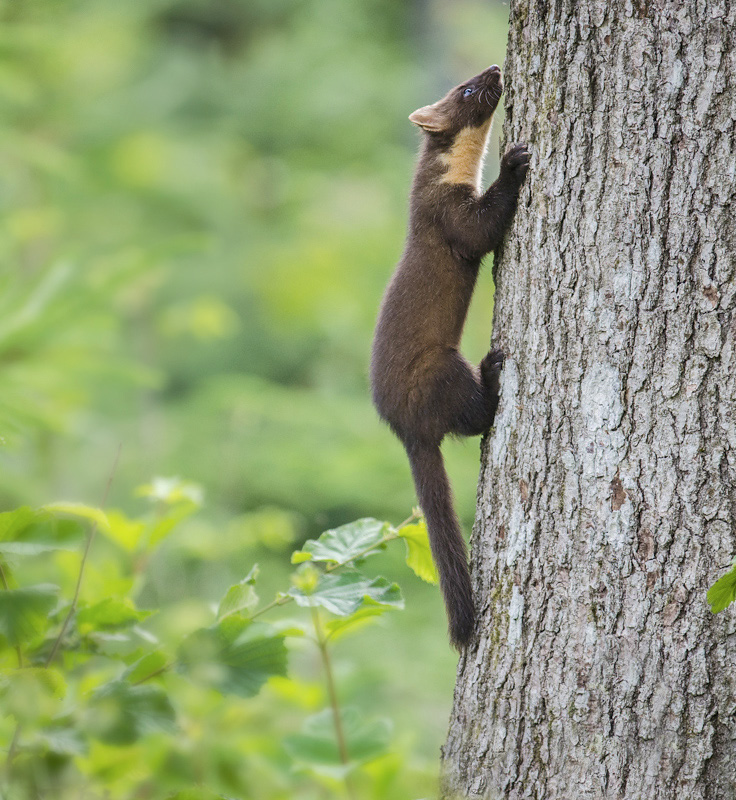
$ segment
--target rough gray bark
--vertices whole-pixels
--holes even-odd
[[[496,265],[494,343],[507,351],[499,416],[484,451],[473,551],[474,584],[483,630],[478,644],[461,659],[449,736],[443,754],[445,797],[652,800],[736,799],[736,615],[733,608],[715,617],[708,610],[705,593],[736,552],[736,134],[736,4],[725,0],[513,0],[506,66],[506,142],[528,141],[534,154],[512,232]]]

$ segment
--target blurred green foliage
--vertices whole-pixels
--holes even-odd
[[[7,744],[0,785],[3,798],[53,797],[62,800],[79,796],[168,798],[177,797],[348,797],[400,798],[431,785],[433,769],[412,766],[390,719],[375,715],[375,707],[343,705],[344,688],[336,681],[335,644],[405,604],[397,583],[366,573],[364,563],[401,538],[406,542],[406,563],[421,577],[435,579],[425,524],[416,511],[398,526],[368,518],[324,532],[293,553],[290,580],[268,603],[259,599],[261,569],[255,565],[214,604],[192,596],[165,601],[146,611],[139,602],[156,571],[154,554],[200,506],[203,493],[191,483],[160,479],[140,490],[149,507],[133,519],[121,510],[106,511],[80,503],[52,503],[37,511],[24,506],[0,515],[0,736]],[[294,675],[288,657],[309,652],[318,651],[323,682],[317,683],[310,664]],[[263,620],[287,605],[303,614],[273,622]],[[56,583],[36,583],[40,574],[53,577]]]
[[[366,377],[371,331],[380,295],[403,244],[408,188],[418,136],[405,119],[410,111],[438,97],[451,85],[504,56],[507,11],[502,5],[477,0],[345,3],[338,0],[69,0],[4,0],[0,13],[0,508],[38,507],[63,497],[98,505],[118,444],[123,448],[112,489],[114,543],[107,534],[88,566],[83,586],[88,626],[112,618],[134,627],[142,610],[157,611],[145,625],[162,640],[172,641],[205,624],[209,609],[259,561],[263,591],[273,592],[289,578],[284,556],[307,537],[361,516],[400,520],[415,500],[401,447],[378,422],[370,405]],[[237,797],[325,797],[324,790],[296,789],[281,739],[299,730],[292,703],[317,714],[323,705],[321,683],[273,678],[268,699],[256,698],[232,709],[213,691],[181,689],[193,737],[128,743],[116,720],[87,756],[99,788],[108,779],[116,797],[150,797],[139,790],[152,764],[197,769],[197,781],[206,785],[212,773],[240,775],[242,752],[252,750],[250,782],[231,792]],[[442,606],[434,589],[416,582],[406,586],[407,610],[342,645],[335,668],[346,700],[358,707],[396,708],[393,772],[416,776],[416,796],[433,773],[450,701],[453,657],[446,645]],[[25,554],[20,594],[31,627],[59,600],[48,590],[50,557],[67,597],[79,566],[80,525],[56,520],[49,554]],[[477,470],[477,444],[445,447],[462,518],[472,520]],[[487,350],[492,301],[489,273],[481,277],[464,345],[475,361]],[[154,480],[145,491],[161,515],[159,533],[141,522],[132,489],[156,475],[182,475],[194,484]],[[181,496],[175,505],[181,517],[167,518],[170,487],[204,486],[208,512],[189,516],[201,498]],[[78,733],[65,727],[39,748],[78,757]],[[51,720],[62,695],[58,684],[28,672],[29,683],[47,680],[37,699]],[[28,631],[13,630],[0,609],[0,628],[9,647]],[[392,581],[401,572],[400,558],[387,554],[384,572]],[[3,719],[4,732],[23,704],[18,700]],[[115,604],[97,604],[134,595],[136,608]],[[161,703],[156,717],[165,728],[168,711]],[[25,698],[24,675],[11,694]],[[139,564],[140,536],[151,537]],[[498,168],[494,143],[488,172]]]

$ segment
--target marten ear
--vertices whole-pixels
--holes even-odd
[[[409,116],[409,120],[423,129],[429,132],[438,132],[442,130],[446,121],[443,112],[435,105],[430,105],[418,109]]]

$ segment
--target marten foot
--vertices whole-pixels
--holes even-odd
[[[492,395],[498,395],[500,386],[500,373],[502,369],[505,357],[504,351],[497,349],[493,349],[485,356],[480,363],[480,370],[483,381],[490,391]]]

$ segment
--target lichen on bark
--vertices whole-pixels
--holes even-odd
[[[723,0],[584,0],[512,1],[507,61],[505,142],[528,141],[533,161],[512,230],[497,258],[493,343],[508,353],[496,428],[484,445],[472,561],[481,631],[460,662],[451,725],[443,756],[445,797],[652,800],[736,799],[736,612],[711,615],[704,594],[736,551],[736,137],[736,4]]]

